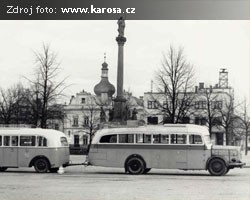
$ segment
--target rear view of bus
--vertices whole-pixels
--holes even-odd
[[[9,168],[28,167],[34,167],[36,171],[40,173],[51,172],[57,172],[60,166],[67,166],[69,162],[69,147],[68,140],[64,133],[58,131],[46,129],[17,129],[4,128],[0,130],[0,171],[4,171]]]

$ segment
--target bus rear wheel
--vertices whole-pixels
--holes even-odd
[[[0,167],[0,172],[3,172],[7,170],[7,167]]]
[[[126,163],[126,168],[125,170],[129,172],[131,174],[140,174],[144,173],[145,169],[145,165],[144,162],[141,158],[137,157],[131,157],[131,159],[130,157]]]
[[[43,158],[41,158],[37,159],[34,163],[34,167],[36,171],[36,172],[41,173],[46,173],[49,169],[49,164],[47,160]]]
[[[227,172],[227,168],[224,161],[223,160],[218,158],[215,158],[211,160],[208,165],[208,170],[211,175],[216,176],[221,176],[226,174]]]

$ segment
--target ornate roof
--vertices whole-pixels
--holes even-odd
[[[97,96],[101,96],[102,93],[107,93],[108,95],[108,97],[110,97],[115,93],[115,89],[114,85],[111,84],[108,79],[108,67],[107,67],[108,65],[105,61],[102,65],[102,72],[101,81],[94,87],[94,91]]]

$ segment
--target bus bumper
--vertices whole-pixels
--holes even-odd
[[[245,164],[246,166],[246,163],[240,162],[236,162],[232,163],[229,163],[228,166],[230,169],[237,168],[242,168]]]

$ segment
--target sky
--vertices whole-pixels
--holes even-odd
[[[154,81],[156,72],[161,68],[163,54],[168,52],[170,45],[183,48],[185,56],[188,62],[192,64],[195,70],[195,83],[204,82],[207,86],[216,84],[219,80],[219,69],[226,68],[229,73],[229,85],[234,88],[236,97],[242,101],[245,97],[249,99],[250,40],[249,21],[227,21],[211,20],[207,21],[203,20],[192,21],[184,20],[175,21],[165,20],[154,21],[146,20],[126,20],[125,35],[127,41],[124,46],[124,89],[132,92],[134,96],[138,97],[151,90],[151,80]],[[94,94],[93,87],[100,82],[101,74],[101,66],[104,61],[104,52],[106,55],[106,60],[109,70],[109,80],[116,88],[118,49],[115,39],[118,34],[117,30],[118,26],[116,20],[103,20],[99,21],[93,20],[65,21],[61,20],[55,21],[51,20],[45,21],[19,21],[0,21],[0,87],[7,88],[19,82],[25,82],[24,76],[30,78],[34,77],[35,66],[35,59],[34,52],[41,52],[43,43],[49,44],[51,49],[57,53],[57,57],[60,64],[60,73],[58,80],[68,76],[66,83],[71,86],[65,91],[68,98],[64,100],[68,102],[70,97],[83,90]],[[153,82],[153,89],[155,92],[155,87]]]

